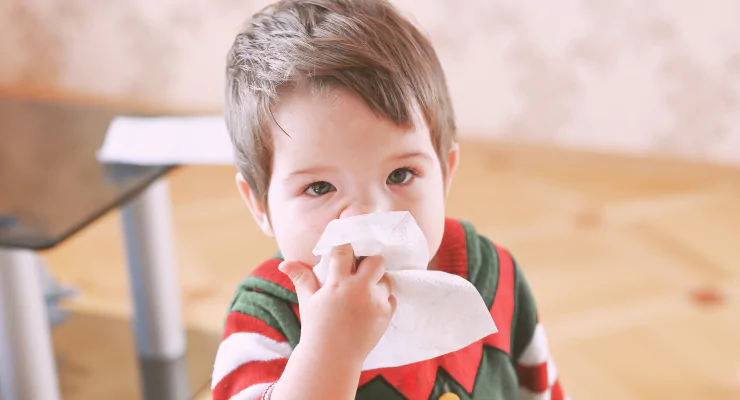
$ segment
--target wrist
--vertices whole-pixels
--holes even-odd
[[[345,370],[349,372],[360,372],[364,361],[364,357],[355,351],[350,351],[342,346],[338,346],[336,342],[322,341],[323,340],[315,341],[306,340],[299,343],[294,350],[293,355],[296,355],[300,358],[311,362],[315,365],[324,365],[328,368]]]
[[[315,347],[305,341],[295,348],[281,377],[274,387],[272,395],[273,400],[293,399],[298,398],[312,400],[350,400],[355,398],[362,367],[362,363],[347,357],[342,357],[334,353],[330,353],[319,347]]]

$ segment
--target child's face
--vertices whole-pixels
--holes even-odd
[[[272,172],[268,194],[269,221],[262,206],[242,180],[239,186],[255,218],[265,233],[274,237],[285,259],[315,265],[318,261],[311,251],[328,223],[333,219],[381,211],[410,211],[427,238],[431,257],[435,255],[441,241],[444,228],[446,192],[457,163],[457,145],[449,154],[450,172],[445,179],[427,127],[421,122],[412,130],[404,129],[376,116],[358,95],[339,87],[323,94],[314,94],[302,88],[283,98],[272,113],[280,127],[274,124],[272,133],[274,146]]]

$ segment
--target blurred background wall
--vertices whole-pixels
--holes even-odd
[[[462,136],[537,142],[621,152],[675,155],[740,164],[740,2],[733,0],[675,0],[612,1],[608,0],[479,0],[396,0],[398,6],[410,14],[435,43],[451,87]],[[0,4],[0,85],[89,94],[112,98],[124,98],[182,109],[218,112],[221,104],[222,73],[226,50],[243,20],[269,2],[265,0],[137,0],[115,1],[89,0],[3,0]]]

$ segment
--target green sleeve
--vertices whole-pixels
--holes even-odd
[[[276,284],[261,278],[250,276],[243,281],[239,286],[229,308],[229,312],[239,312],[254,317],[263,321],[283,335],[293,347],[297,346],[300,336],[300,322],[290,303],[297,303],[297,297],[294,293]]]

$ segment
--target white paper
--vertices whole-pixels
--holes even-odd
[[[232,146],[223,116],[156,117],[128,117],[120,116],[113,119],[108,129],[105,140],[97,155],[99,161],[110,163],[123,163],[143,165],[201,164],[233,165],[234,161]]]
[[[397,308],[387,331],[365,361],[363,370],[400,366],[429,359],[459,350],[497,331],[488,309],[476,288],[468,281],[460,276],[440,271],[427,271],[429,256],[427,240],[409,212],[384,212],[357,216],[331,221],[313,251],[315,255],[323,257],[314,269],[321,285],[325,283],[328,272],[328,255],[334,246],[351,243],[356,257],[382,255],[394,295],[397,301]]]

